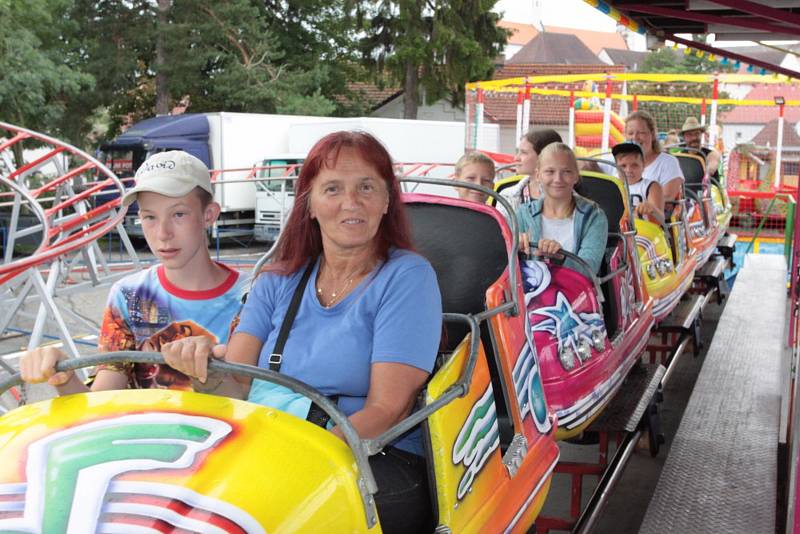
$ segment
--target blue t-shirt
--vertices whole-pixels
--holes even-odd
[[[371,364],[377,362],[403,363],[431,373],[440,341],[442,320],[441,298],[434,269],[423,257],[409,251],[394,248],[385,263],[379,265],[344,299],[329,309],[321,305],[314,289],[320,261],[315,264],[284,349],[280,372],[311,385],[327,396],[338,395],[339,408],[349,416],[363,407],[369,389]],[[255,336],[263,342],[258,364],[265,369],[290,301],[304,269],[288,276],[266,273],[258,278],[246,302],[237,331]],[[254,380],[249,400],[276,407],[304,417],[311,401],[275,401],[273,385]],[[418,428],[393,444],[412,453],[423,454]]]

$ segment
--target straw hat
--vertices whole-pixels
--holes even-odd
[[[685,121],[679,133],[684,133],[689,131],[700,130],[706,131],[706,126],[699,123],[698,119],[690,115]]]

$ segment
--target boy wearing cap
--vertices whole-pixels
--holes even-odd
[[[220,208],[214,200],[209,171],[200,160],[182,151],[169,151],[153,155],[142,164],[135,175],[136,185],[122,197],[124,207],[138,200],[143,233],[150,249],[160,263],[125,277],[112,286],[104,313],[98,344],[100,352],[131,350],[159,352],[163,344],[189,336],[207,336],[217,344],[226,343],[234,319],[241,307],[241,298],[245,289],[245,277],[226,266],[212,260],[207,249],[207,230],[219,216]],[[91,387],[91,391],[133,388],[192,389],[190,378],[169,367],[150,364],[109,364],[98,367]],[[56,361],[67,358],[66,354],[54,347],[44,347],[27,352],[20,361],[22,380],[33,383],[48,381],[61,395],[88,391],[88,387],[72,373],[54,373]]]
[[[637,216],[642,218],[651,217],[663,223],[664,217],[664,200],[662,187],[657,181],[643,178],[644,164],[644,154],[642,149],[638,144],[631,142],[623,142],[616,145],[611,149],[617,166],[621,171],[621,177],[627,181],[631,204]]]

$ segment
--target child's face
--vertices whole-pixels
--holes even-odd
[[[571,198],[575,186],[579,179],[579,174],[575,160],[570,154],[561,152],[554,152],[539,157],[537,176],[546,197],[561,200]]]
[[[533,146],[524,136],[520,141],[515,160],[516,166],[516,172],[519,174],[533,175],[535,172],[538,160],[538,156]]]
[[[139,206],[139,214],[145,238],[151,251],[167,269],[181,269],[188,266],[196,265],[198,261],[207,261],[208,256],[206,230],[215,220],[219,212],[219,205],[213,202],[204,209],[199,195],[193,191],[182,197],[170,197],[152,192],[142,192],[137,195]]]
[[[644,169],[644,163],[642,158],[639,154],[633,153],[619,155],[616,159],[616,163],[618,167],[624,174],[624,178],[631,184],[639,182],[642,178],[642,174]]]
[[[493,166],[481,163],[471,163],[464,166],[456,177],[456,180],[463,181],[482,186],[493,190],[494,170]],[[458,194],[461,199],[482,203],[486,202],[487,195],[481,192],[461,187],[456,187]]]

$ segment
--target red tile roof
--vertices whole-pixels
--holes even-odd
[[[511,34],[507,40],[507,44],[524,46],[540,33],[533,25],[520,23],[504,20],[500,20],[497,24],[499,27],[511,30]]]
[[[402,88],[398,87],[390,87],[386,86],[382,88],[376,85],[362,82],[349,82],[347,85],[348,89],[354,93],[359,94],[369,105],[370,109],[377,109],[390,100],[398,95],[402,94]]]
[[[594,54],[598,54],[604,48],[628,49],[626,41],[619,33],[613,32],[606,32],[551,26],[545,26],[546,32],[559,33],[565,33],[574,35],[580,39]]]
[[[777,146],[778,119],[774,119],[767,123],[751,141],[755,146]],[[782,147],[800,147],[800,136],[798,136],[796,129],[796,124],[786,121],[784,124]]]
[[[495,70],[493,79],[499,79],[540,75],[575,74],[607,72],[624,72],[624,66],[594,65],[555,65],[520,64],[516,65],[505,65]],[[567,97],[544,95],[532,95],[531,102],[531,121],[535,124],[560,125],[566,125],[568,121],[569,100]],[[489,121],[500,123],[514,123],[516,119],[516,107],[517,95],[513,93],[487,93],[485,100],[485,113]],[[546,84],[547,88],[584,90],[584,82],[572,84]],[[619,91],[621,87],[615,87],[613,91]],[[613,109],[618,109],[618,101]]]
[[[731,111],[720,114],[720,124],[765,124],[773,119],[777,119],[779,114],[778,106],[736,106]],[[772,84],[756,85],[746,96],[745,100],[772,100],[777,96],[782,96],[787,100],[800,100],[800,87],[794,85]],[[795,123],[800,121],[800,107],[786,106],[784,116],[787,122]]]

